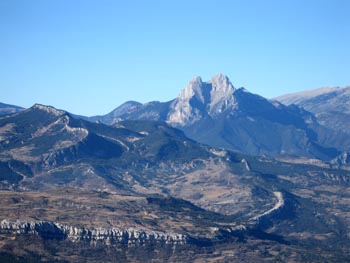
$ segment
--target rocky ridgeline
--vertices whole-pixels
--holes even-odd
[[[0,222],[0,232],[4,233],[21,234],[31,234],[41,236],[42,238],[63,240],[62,239],[70,240],[74,242],[87,241],[94,245],[98,242],[101,242],[107,245],[111,245],[116,243],[127,244],[141,244],[149,242],[157,242],[172,245],[179,245],[186,244],[188,240],[187,236],[181,234],[167,233],[155,231],[142,230],[131,228],[123,230],[116,228],[109,228],[111,229],[104,228],[90,229],[64,225],[56,222],[38,221],[33,221],[29,222],[23,221],[10,221],[5,219]]]

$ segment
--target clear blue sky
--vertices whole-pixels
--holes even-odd
[[[99,0],[0,0],[0,76],[1,102],[28,107],[37,102],[50,105],[83,115],[105,114],[127,100],[146,102],[154,100],[166,101],[174,98],[196,74],[207,80],[219,72],[228,75],[235,87],[243,86],[250,91],[270,98],[287,93],[324,86],[350,86],[350,0],[240,0],[187,1]]]

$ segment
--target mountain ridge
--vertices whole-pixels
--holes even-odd
[[[187,137],[210,146],[225,148],[253,155],[284,156],[288,158],[297,158],[301,157],[314,158],[329,162],[350,151],[350,145],[349,132],[347,128],[350,123],[350,104],[340,95],[326,95],[349,90],[349,88],[326,88],[289,95],[271,100],[266,99],[261,96],[251,93],[243,88],[235,88],[227,76],[218,73],[208,81],[203,81],[200,76],[194,77],[175,99],[167,102],[152,101],[144,104],[134,101],[129,101],[121,105],[106,115],[87,117],[69,114],[76,118],[112,125],[124,120],[142,120],[167,122],[170,126],[181,129]],[[308,100],[308,105],[299,102],[299,107],[287,102],[294,96],[298,96],[298,100]],[[284,100],[284,104],[277,100]],[[320,102],[319,96],[323,98]]]
[[[287,105],[295,104],[313,113],[321,124],[332,130],[338,131],[349,134],[350,133],[348,128],[350,124],[350,86],[345,87],[329,87],[289,94],[277,97],[275,99]]]
[[[143,104],[124,104],[110,113],[99,118],[92,118],[110,124],[124,119],[137,120],[152,120],[163,121],[174,127],[183,130],[188,137],[205,144],[216,147],[221,147],[249,154],[277,156],[281,155],[300,156],[319,159],[329,161],[335,158],[343,151],[350,149],[349,137],[342,134],[338,140],[338,135],[319,125],[316,118],[311,113],[292,105],[286,106],[276,100],[268,100],[258,95],[249,92],[243,88],[236,89],[230,81],[228,77],[222,74],[217,74],[210,80],[204,83],[200,77],[194,77],[175,99],[167,102],[154,102]]]

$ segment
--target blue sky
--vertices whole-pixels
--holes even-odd
[[[166,1],[72,0],[0,0],[0,76],[1,102],[29,107],[35,103],[47,104],[78,114],[88,115],[105,114],[127,100],[146,102],[154,100],[166,101],[175,98],[193,77],[199,75],[206,81],[219,72],[228,75],[235,87],[243,86],[250,91],[269,98],[287,93],[326,86],[341,86],[350,85],[350,0],[264,0]]]

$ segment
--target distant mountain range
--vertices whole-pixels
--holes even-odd
[[[249,92],[243,88],[236,89],[225,75],[219,74],[204,83],[200,77],[194,77],[182,91],[176,99],[166,102],[151,102],[143,104],[133,101],[126,102],[108,114],[94,117],[74,116],[81,119],[113,125],[123,120],[136,120],[161,121],[181,130],[191,139],[210,146],[223,148],[253,155],[282,156],[289,158],[314,158],[329,162],[338,159],[350,150],[350,138],[349,134],[350,116],[350,88],[328,88],[282,96],[273,100],[269,100]],[[0,114],[11,112],[17,112],[23,109],[3,104],[0,108]]]
[[[329,161],[335,158],[343,152],[350,150],[350,137],[343,130],[331,129],[328,124],[318,120],[312,113],[294,105],[285,105],[275,100],[269,100],[249,92],[243,88],[236,89],[225,75],[219,74],[204,83],[200,77],[196,77],[184,88],[176,99],[168,102],[151,102],[144,104],[132,101],[125,103],[108,114],[101,116],[90,117],[90,121],[100,121],[107,124],[112,124],[124,119],[135,120],[152,120],[163,121],[174,127],[183,130],[188,137],[199,142],[212,146],[234,150],[249,154],[258,155],[302,157],[313,158]],[[344,100],[338,102],[349,108]]]

